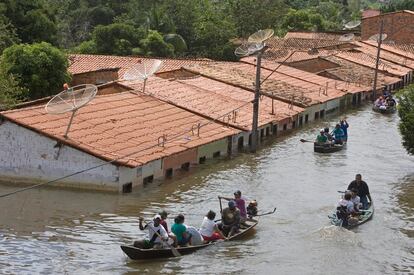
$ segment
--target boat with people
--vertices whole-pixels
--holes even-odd
[[[385,95],[380,97],[376,99],[373,105],[372,110],[376,112],[386,114],[393,113],[397,110],[396,105],[397,107],[397,103],[391,94],[387,94]]]
[[[121,248],[126,255],[131,259],[136,260],[144,260],[148,259],[165,258],[174,257],[177,255],[174,255],[171,247],[160,248],[156,248],[144,249],[136,247],[132,245],[121,245]],[[214,245],[223,241],[224,240],[219,240],[215,241],[211,241],[198,245],[191,245],[180,247],[175,248],[180,255],[186,255],[194,252],[201,249]],[[236,240],[252,232],[254,227],[258,224],[258,220],[250,219],[245,221],[246,226],[244,226],[235,234],[229,237],[226,241],[231,241]]]
[[[344,226],[343,220],[338,217],[337,214],[337,210],[335,210],[333,214],[329,216],[328,216],[330,220],[332,225],[339,226],[349,229],[354,228],[368,221],[373,217],[374,211],[374,205],[370,203],[368,209],[364,210],[360,210],[360,214],[356,218],[354,223],[348,223]]]
[[[321,129],[314,142],[314,152],[321,153],[331,153],[339,151],[345,148],[348,137],[348,130],[349,125],[345,118],[342,118],[339,122],[335,127],[331,133],[328,126],[323,129]]]
[[[376,112],[386,114],[395,113],[397,109],[396,106],[377,106],[374,104],[372,108],[373,111]]]

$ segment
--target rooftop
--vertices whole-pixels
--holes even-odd
[[[290,31],[283,37],[286,39],[294,38],[303,39],[324,40],[328,40],[339,41],[340,37],[346,33],[349,33],[349,31],[343,32],[321,32],[301,31]],[[355,40],[360,40],[360,36],[359,35],[355,35]]]
[[[1,116],[19,125],[107,161],[118,159],[113,163],[129,167],[136,167],[154,160],[158,159],[230,136],[238,132],[238,130],[227,127],[146,95],[133,92],[120,93],[95,97],[89,104],[78,110],[75,116],[67,139],[63,138],[71,113],[57,115],[47,114],[43,106],[39,106],[3,112]],[[198,137],[196,131],[192,131],[200,122],[202,126]],[[159,141],[164,134],[167,140],[164,146],[159,145]]]
[[[275,71],[262,85],[261,88],[261,92],[276,99],[302,107],[305,107],[325,102],[344,95],[345,93],[339,90],[333,89],[326,95],[322,87],[298,78],[292,77]],[[210,78],[214,79],[252,91],[254,91],[253,83],[255,78],[255,65],[244,63],[238,63],[226,64],[224,67],[222,64],[194,65],[186,67],[184,68],[186,69]],[[262,81],[271,73],[270,69],[262,72]]]
[[[132,56],[126,57],[120,56],[98,55],[74,54],[69,55],[69,72],[73,74],[79,74],[98,71],[103,70],[111,70],[115,69],[119,70],[118,73],[118,77],[122,78],[126,70],[138,63],[145,62],[155,59],[155,58],[138,57]],[[161,67],[158,71],[160,73],[173,70],[176,70],[186,65],[192,64],[205,63],[213,62],[208,59],[173,59],[157,58],[163,61],[163,65]]]

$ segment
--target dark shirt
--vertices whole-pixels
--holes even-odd
[[[167,233],[169,233],[168,226],[166,220],[161,220],[160,224],[163,226]]]
[[[229,208],[225,208],[222,213],[222,221],[224,225],[235,225],[240,223],[240,210],[237,208],[236,207],[233,211]]]
[[[357,184],[356,179],[349,184],[349,185],[347,189],[350,190],[354,188],[356,188],[358,191],[358,196],[361,197],[359,198],[364,197],[370,194],[368,185],[367,184],[365,181],[361,181],[359,185]]]
[[[347,129],[349,126],[350,125],[346,122],[341,122],[340,127],[341,125],[341,129],[344,131],[344,135],[345,137],[349,136],[347,134]]]

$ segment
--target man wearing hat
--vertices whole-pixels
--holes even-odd
[[[234,201],[236,205],[240,212],[241,221],[242,223],[246,221],[247,217],[246,204],[246,200],[241,196],[241,192],[240,190],[236,190],[238,191],[234,192],[234,198],[219,197],[220,199],[224,199],[230,201]]]
[[[163,243],[164,243],[169,240],[168,239],[168,235],[164,228],[161,224],[161,217],[159,214],[155,215],[152,221],[144,225],[143,224],[143,218],[139,216],[139,226],[140,230],[148,230],[148,239],[146,239],[139,241],[135,241],[133,246],[145,249],[156,247],[158,248],[163,247]]]
[[[236,207],[236,203],[233,199],[228,202],[228,207],[222,210],[222,221],[220,225],[219,226],[220,230],[222,230],[225,236],[230,237],[235,234],[239,230],[240,224],[240,210]]]

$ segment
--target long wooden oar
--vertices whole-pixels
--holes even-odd
[[[314,141],[313,141],[302,139],[299,140],[303,143],[306,142],[310,142],[314,143]]]
[[[270,211],[262,214],[254,215],[254,217],[262,216],[269,215],[275,213],[276,209],[275,207],[273,210],[274,211]]]
[[[166,241],[163,240],[161,235],[150,226],[150,229],[159,237],[161,241],[167,245],[171,250],[173,255],[175,256],[173,257],[178,257],[182,256],[177,249],[168,243],[168,240]],[[161,224],[160,226],[162,226]]]

